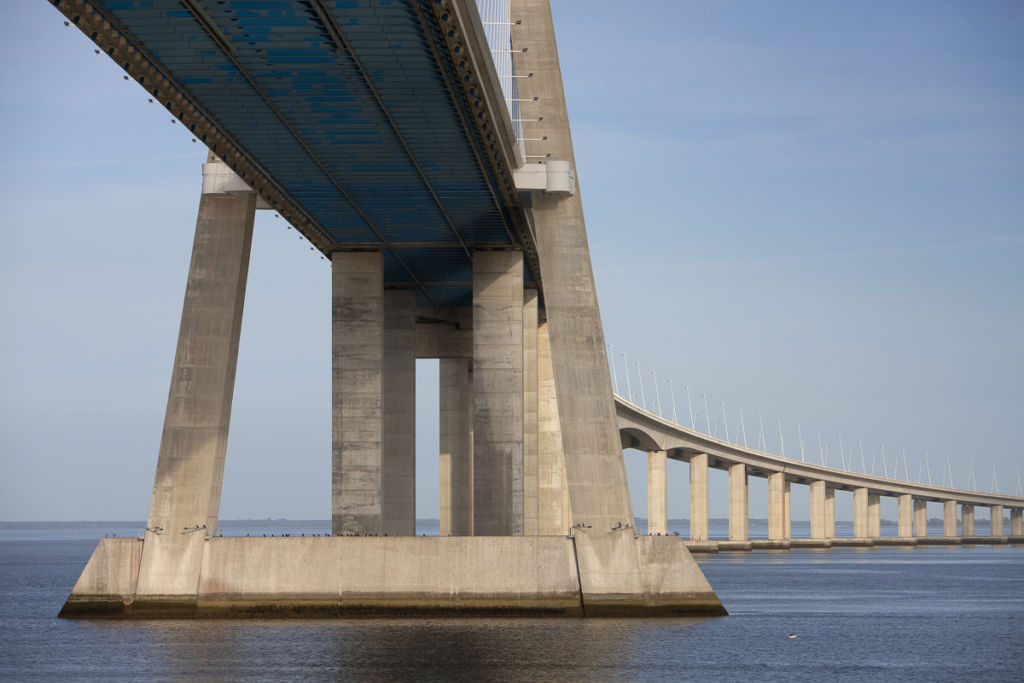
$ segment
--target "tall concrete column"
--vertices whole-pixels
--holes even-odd
[[[784,508],[783,528],[785,540],[790,540],[792,536],[791,515],[791,483],[787,480],[783,486]]]
[[[835,489],[831,487],[826,486],[825,493],[825,532],[827,538],[834,538],[836,534],[835,515]]]
[[[467,359],[441,359],[439,368],[440,438],[440,536],[473,536],[473,451],[472,414],[473,410],[471,362]]]
[[[333,311],[332,334],[333,377],[332,474],[332,529],[334,534],[382,534],[382,431],[383,277],[382,254],[376,251],[334,252],[332,256],[332,289]]]
[[[870,538],[879,538],[881,535],[881,517],[880,494],[869,493],[868,498],[868,532]]]
[[[957,508],[956,501],[948,500],[943,502],[944,537],[957,537]]]
[[[521,251],[476,251],[473,264],[473,316],[474,466],[474,535],[487,536],[523,535],[523,447],[524,425],[523,402],[523,255]]]
[[[729,524],[731,541],[749,541],[749,532],[748,481],[744,463],[739,463],[729,467],[729,501],[730,505]]]
[[[690,457],[689,484],[689,532],[690,540],[706,541],[709,537],[708,500],[708,454],[701,453]]]
[[[524,373],[523,377],[524,395],[524,434],[523,441],[524,457],[523,473],[524,529],[524,535],[537,535],[539,531],[539,487],[538,386],[539,379],[538,368],[538,294],[536,289],[524,289],[523,323]]]
[[[382,389],[381,480],[382,532],[388,535],[415,535],[416,454],[415,450],[416,402],[416,334],[415,292],[411,290],[386,290],[383,296]]]
[[[785,540],[787,536],[786,504],[787,500],[786,489],[788,488],[784,472],[770,473],[768,477],[769,499],[769,539],[778,541]]]
[[[1010,509],[1010,535],[1016,537],[1024,536],[1024,509],[1018,508]]]
[[[868,538],[869,534],[868,523],[868,488],[858,488],[853,490],[854,516],[854,538]]]
[[[990,507],[990,534],[994,537],[1000,537],[1004,535],[1004,509],[1002,505],[994,505]]]
[[[649,451],[648,456],[648,534],[667,534],[667,453],[663,451]]]
[[[136,591],[140,600],[196,596],[205,538],[216,533],[252,235],[256,198],[255,192],[231,196],[203,195],[200,202],[194,241],[144,546]]]
[[[913,507],[912,496],[909,494],[903,494],[898,496],[898,516],[897,525],[898,529],[897,533],[898,537],[905,538],[909,538],[913,536]]]
[[[927,501],[915,498],[913,501],[914,521],[914,535],[917,537],[927,537]]]
[[[810,537],[813,539],[822,539],[826,538],[825,525],[825,499],[826,485],[824,481],[812,481],[809,486],[810,490]]]
[[[562,452],[562,441],[551,357],[547,323],[542,321],[537,328],[538,403],[538,534],[543,535],[566,535],[571,524],[569,520],[565,469]]]
[[[961,504],[961,535],[967,537],[974,536],[975,534],[974,506],[970,504]]]

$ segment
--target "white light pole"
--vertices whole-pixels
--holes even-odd
[[[663,417],[662,405],[660,399],[660,392],[657,381],[656,372],[652,369],[652,375],[655,389],[656,393],[656,397],[657,409],[659,417]]]
[[[842,467],[844,471],[849,471],[846,464],[845,457],[845,452],[842,438],[840,433],[838,436]]]
[[[763,419],[762,415],[758,412],[759,430],[759,442],[758,449],[762,452],[767,452],[767,447],[764,432]]]
[[[617,374],[614,362],[614,350],[613,345],[609,344],[608,346],[609,350],[613,380],[614,390],[616,394],[619,394],[619,389],[617,381]]]
[[[694,415],[692,407],[692,403],[689,390],[688,385],[684,385],[684,389],[686,394],[691,424],[691,430],[695,431],[695,426]]]
[[[728,441],[729,439],[726,410],[726,405],[724,399],[721,402],[722,407],[722,411],[724,431],[725,440]]]
[[[625,373],[627,388],[627,400],[631,403],[635,404],[631,390],[630,380],[628,368],[628,358],[626,353],[623,353],[624,365],[625,369]]]
[[[745,430],[744,417],[742,408],[739,408],[740,425],[741,427],[744,447],[748,448],[747,437]]]
[[[779,434],[780,444],[780,457],[785,458],[784,445],[784,439],[783,432],[781,424],[781,418],[777,418],[777,422]]]
[[[711,431],[710,414],[709,412],[706,393],[702,394],[705,410],[705,417],[707,432],[710,437],[711,435]]]
[[[819,447],[819,452],[821,459],[823,467],[826,461],[825,460],[824,452],[822,448],[821,429],[818,427],[817,432]]]
[[[645,394],[643,381],[642,376],[638,360],[637,362],[636,360],[635,365],[638,375],[638,380],[640,383],[640,392],[642,403],[643,409],[647,411]]]
[[[797,428],[798,434],[798,439],[800,448],[801,456],[801,462],[805,462],[805,443],[802,437],[801,425],[800,427],[799,423]]]
[[[668,382],[670,393],[672,405],[673,422],[678,425],[678,421],[674,391],[671,378],[668,378]]]

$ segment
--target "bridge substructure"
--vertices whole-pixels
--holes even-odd
[[[145,538],[102,540],[73,590],[61,614],[139,616],[346,614],[722,614],[726,612],[680,538],[637,536],[627,486],[573,153],[550,9],[546,0],[513,0],[507,7],[508,44],[496,47],[517,75],[513,92],[503,92],[477,7],[471,0],[335,1],[154,1],[53,0],[54,5],[209,148],[167,409]],[[223,538],[216,535],[255,210],[275,209],[331,263],[332,536],[316,538]],[[441,359],[441,535],[437,538],[415,537],[415,359]],[[533,130],[519,140],[505,98],[530,103]]]
[[[897,545],[1024,544],[1024,498],[948,488],[874,476],[788,459],[720,440],[661,417],[616,395],[615,402],[622,447],[646,451],[648,458],[648,533],[667,533],[667,459],[689,463],[689,497],[690,523],[688,547],[692,552],[810,547]],[[708,498],[708,468],[728,471],[729,539],[709,538]],[[749,476],[768,479],[768,539],[751,539],[749,532]],[[808,486],[810,501],[810,537],[793,539],[790,506],[792,484]],[[836,491],[850,491],[853,501],[853,532],[851,537],[836,536]],[[897,499],[897,536],[881,535],[881,500],[884,496]],[[927,502],[943,503],[943,536],[928,536]],[[975,534],[975,512],[977,507],[989,507],[991,523],[988,536]],[[1009,530],[1004,527],[1005,511],[1009,512]]]

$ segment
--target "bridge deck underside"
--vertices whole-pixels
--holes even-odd
[[[473,249],[520,247],[512,213],[518,209],[502,201],[486,158],[485,143],[473,122],[470,106],[456,85],[456,70],[426,0],[382,0],[338,1],[278,0],[258,3],[238,0],[91,0],[91,4],[183,91],[297,204],[320,235],[314,243],[326,252],[338,248],[381,248],[384,254],[385,285],[416,288],[419,305],[466,305],[471,299]],[[527,282],[535,280],[527,267]]]

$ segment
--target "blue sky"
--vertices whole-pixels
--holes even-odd
[[[836,464],[839,433],[848,451],[862,441],[868,466],[884,442],[890,462],[905,447],[912,480],[926,451],[936,483],[948,456],[957,486],[963,486],[972,460],[979,488],[989,489],[995,465],[1003,492],[1013,492],[1024,455],[1024,74],[1024,6],[1014,2],[634,2],[554,0],[554,13],[603,320],[623,385],[622,352],[641,365],[650,402],[656,369],[667,408],[667,377],[673,380],[679,412],[687,420],[683,387],[689,385],[701,427],[706,392],[714,426],[725,400],[731,434],[742,406],[748,438],[756,440],[757,413],[764,415],[769,450],[777,453],[780,418],[789,457],[800,457],[795,426],[801,425],[809,458],[816,458],[819,427]],[[0,239],[0,519],[142,519],[147,514],[205,156],[170,116],[42,1],[0,4],[0,113],[2,117]],[[327,518],[330,492],[329,268],[268,212],[257,217],[221,517]],[[420,378],[419,516],[436,517],[436,368],[425,362]],[[670,516],[686,516],[686,465],[672,463]],[[636,509],[645,514],[644,455],[626,453]],[[711,514],[726,515],[724,475],[712,473]],[[751,515],[765,516],[766,484],[752,478]],[[794,486],[794,518],[806,518],[807,489]],[[885,501],[882,514],[894,518],[895,502]],[[841,496],[839,518],[850,517]]]

